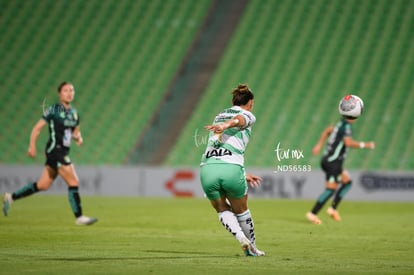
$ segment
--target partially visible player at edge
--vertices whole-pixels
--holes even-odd
[[[59,85],[58,90],[59,103],[54,104],[44,111],[42,118],[35,124],[31,132],[28,153],[30,157],[35,158],[37,152],[36,143],[38,137],[42,129],[48,124],[50,136],[45,148],[46,160],[45,166],[41,175],[37,182],[27,184],[23,187],[12,194],[8,193],[3,193],[3,211],[5,216],[8,216],[9,210],[11,205],[14,201],[28,196],[38,192],[48,190],[58,175],[68,184],[68,197],[73,212],[76,219],[75,223],[79,225],[90,225],[96,222],[97,218],[91,218],[83,215],[82,211],[80,195],[78,190],[79,186],[79,180],[69,156],[71,141],[73,138],[79,146],[83,143],[79,124],[80,120],[76,109],[71,106],[75,93],[74,86],[68,82],[64,82]]]
[[[311,211],[306,214],[306,218],[311,222],[315,224],[321,224],[322,222],[317,215],[326,202],[335,194],[331,206],[327,209],[327,213],[333,220],[337,221],[341,220],[337,207],[351,187],[352,183],[351,177],[347,171],[343,169],[343,163],[347,155],[348,148],[375,149],[375,142],[368,142],[356,141],[352,139],[352,125],[359,116],[353,116],[342,114],[342,119],[337,123],[335,127],[329,126],[323,131],[317,143],[314,147],[312,151],[314,155],[318,155],[327,138],[328,139],[327,146],[321,161],[321,167],[325,174],[326,178],[326,187],[323,193],[320,195]],[[352,106],[355,100],[360,104],[361,110],[360,114],[362,113],[363,103],[359,97],[352,95],[347,95],[341,100],[340,104]],[[337,190],[339,184],[340,188]]]
[[[255,123],[256,118],[251,112],[253,108],[254,100],[254,96],[247,85],[241,84],[233,92],[232,107],[224,110],[216,116],[212,125],[204,126],[207,130],[211,131],[209,137],[207,147],[202,157],[200,176],[201,183],[204,191],[211,204],[218,214],[219,219],[225,229],[229,231],[240,243],[243,251],[246,256],[265,256],[264,252],[257,249],[255,242],[255,233],[253,220],[247,204],[248,195],[247,194],[248,187],[247,182],[253,187],[258,186],[262,179],[257,176],[245,173],[244,164],[244,153],[251,134],[252,125]]]

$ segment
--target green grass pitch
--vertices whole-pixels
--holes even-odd
[[[236,239],[223,229],[207,200],[201,199],[187,199],[83,197],[83,206],[85,214],[98,217],[100,222],[91,226],[75,226],[66,196],[37,195],[15,202],[12,206],[9,217],[0,217],[0,274],[353,274],[357,273],[384,274],[414,274],[414,203],[388,203],[343,201],[339,209],[344,221],[334,223],[325,213],[326,206],[319,215],[325,224],[315,225],[306,222],[304,215],[315,202],[296,200],[273,200],[251,199],[249,205],[254,218],[258,247],[266,252],[266,257],[244,257]]]

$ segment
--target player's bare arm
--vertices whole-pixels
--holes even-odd
[[[76,142],[77,145],[81,145],[83,142],[83,140],[80,129],[80,126],[79,126],[75,127],[75,128],[73,132],[72,137]]]
[[[321,149],[329,135],[331,134],[334,128],[333,126],[328,126],[322,133],[316,145],[313,147],[312,152],[314,155],[318,155]]]
[[[246,123],[245,118],[241,115],[237,115],[231,119],[226,121],[225,122],[212,125],[208,125],[204,127],[206,129],[215,133],[221,133],[225,131],[226,129],[234,127],[243,127]]]
[[[354,140],[350,137],[344,137],[344,142],[345,146],[352,148],[358,148],[365,149],[363,148],[370,149],[374,149],[375,147],[375,143],[372,141],[366,142],[360,141],[356,141]]]
[[[41,131],[47,124],[47,123],[44,119],[40,119],[35,125],[32,130],[31,132],[29,146],[28,151],[28,155],[33,158],[35,157],[37,153],[36,144],[37,139]]]

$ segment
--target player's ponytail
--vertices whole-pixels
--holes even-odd
[[[249,88],[247,84],[239,84],[237,88],[234,89],[232,93],[233,95],[233,100],[232,98],[233,105],[239,106],[244,105],[246,105],[250,100],[254,99],[254,95],[250,89]]]

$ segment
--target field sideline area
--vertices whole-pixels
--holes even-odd
[[[313,201],[292,200],[271,200],[251,199],[250,206],[255,222],[258,247],[266,252],[266,257],[244,257],[236,239],[223,229],[208,201],[201,199],[167,199],[155,198],[83,197],[83,207],[86,215],[95,216],[100,219],[97,224],[87,227],[75,225],[66,196],[38,195],[13,203],[9,217],[0,217],[1,248],[0,253],[0,274],[218,274],[341,274],[360,273],[383,274],[414,274],[414,233],[414,203],[387,203],[344,201],[340,208],[343,221],[339,223],[330,220],[323,210],[320,215],[324,225],[314,225],[307,222],[304,215],[313,206]]]

